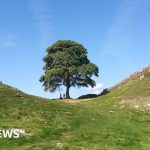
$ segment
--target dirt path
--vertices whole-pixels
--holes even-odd
[[[82,100],[76,99],[69,99],[59,100],[65,103],[77,103],[89,101],[94,99],[96,98],[93,98],[89,99],[80,99]]]

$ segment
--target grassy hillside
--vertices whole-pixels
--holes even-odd
[[[104,96],[91,100],[78,102],[60,101],[62,100],[51,101],[37,97],[28,95],[18,90],[2,84],[0,86],[0,129],[4,129],[21,128],[26,130],[26,134],[21,136],[19,139],[0,139],[0,149],[5,150],[53,150],[57,149],[72,150],[150,150],[150,78],[148,70],[146,72],[147,75],[142,78],[136,77],[138,78],[122,84],[112,89],[110,93]]]

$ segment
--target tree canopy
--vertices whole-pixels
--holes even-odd
[[[60,40],[55,43],[46,49],[47,55],[42,59],[45,63],[44,68],[43,66],[44,71],[44,75],[41,76],[40,81],[41,83],[42,81],[46,92],[47,91],[54,92],[58,89],[63,85],[66,87],[66,98],[70,98],[69,91],[70,87],[87,87],[89,86],[94,87],[96,83],[95,82],[91,77],[94,76],[92,75],[98,76],[99,71],[98,67],[94,64],[90,62],[90,61],[87,57],[87,51],[82,45],[70,40]]]

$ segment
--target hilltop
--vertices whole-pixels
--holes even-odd
[[[150,76],[149,67],[146,67],[141,71],[134,74],[109,90],[112,91],[106,95],[98,97],[94,99],[85,101],[82,100],[77,103],[70,103],[60,100],[53,101],[30,95],[27,94],[17,89],[4,84],[0,84],[0,111],[1,109],[0,118],[0,129],[9,129],[16,128],[25,130],[25,133],[18,139],[0,139],[0,149],[5,150],[37,150],[50,149],[55,150],[59,149],[70,150],[132,150],[150,150]]]

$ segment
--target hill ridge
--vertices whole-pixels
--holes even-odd
[[[121,88],[126,85],[136,80],[144,80],[142,79],[150,77],[150,64],[148,67],[144,67],[141,71],[136,72],[132,74],[128,77],[123,80],[117,84],[109,88],[108,87],[108,91],[112,91],[116,89]]]

